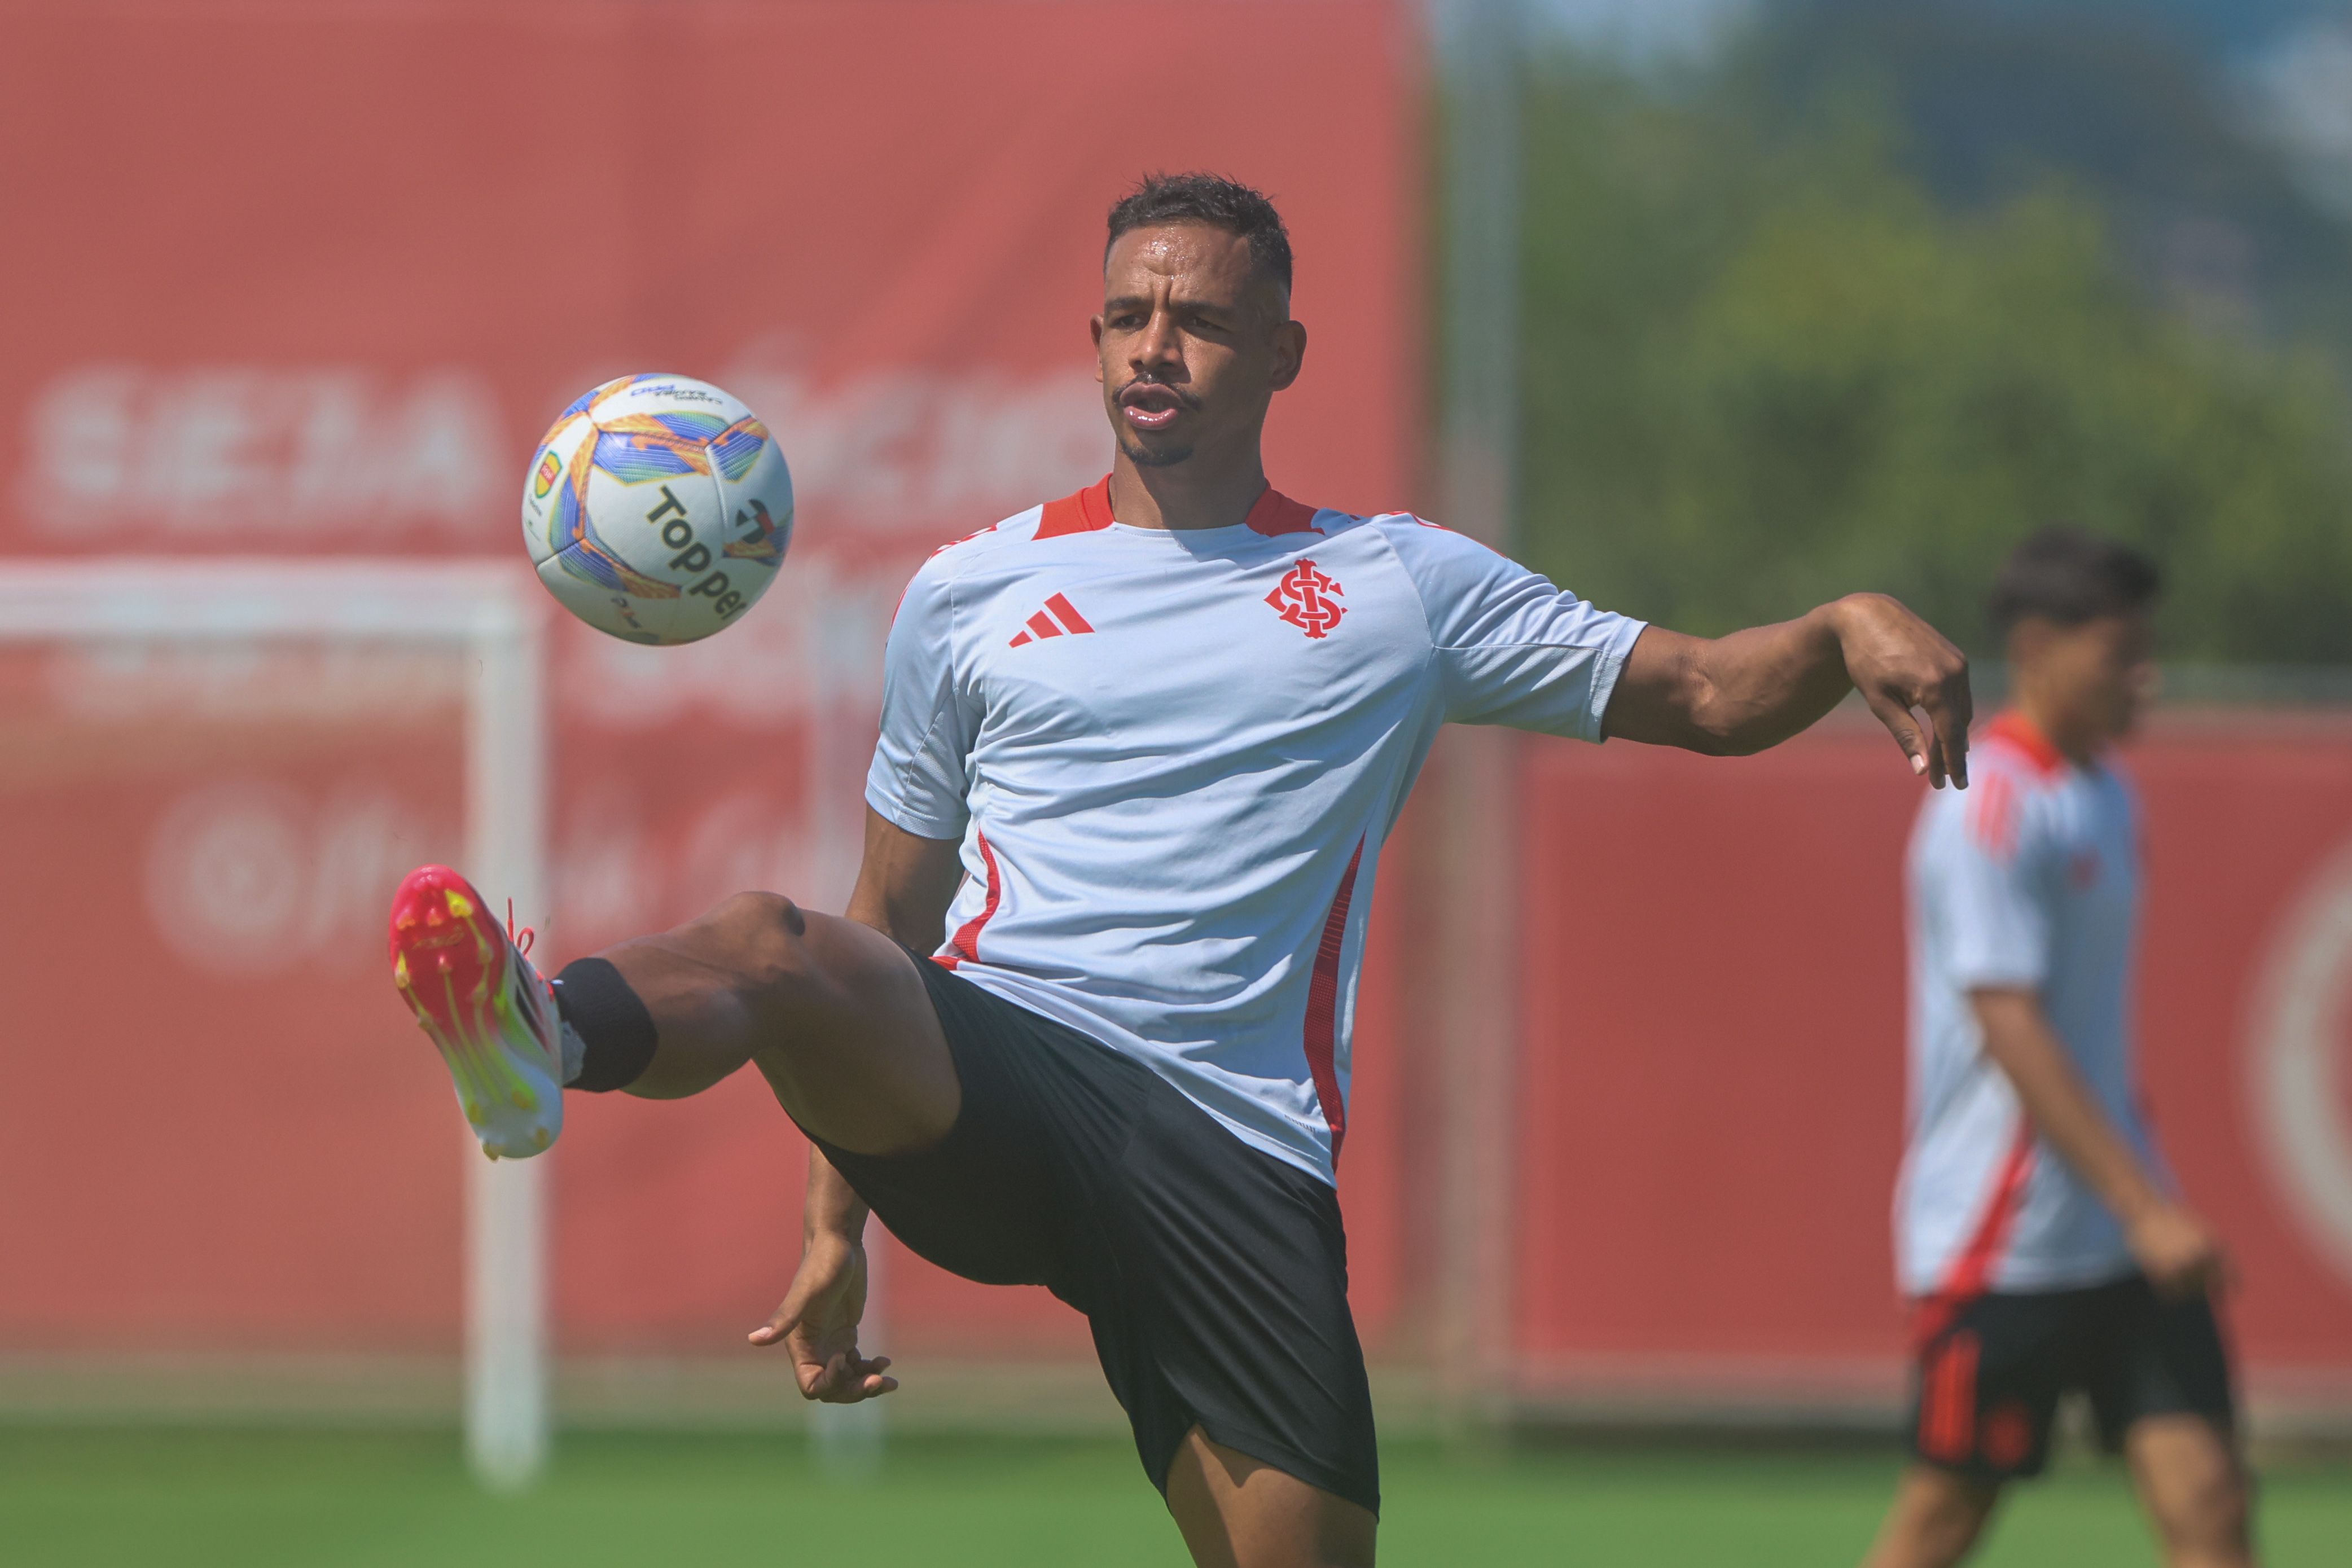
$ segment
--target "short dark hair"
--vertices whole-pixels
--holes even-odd
[[[1254,267],[1273,277],[1287,290],[1293,282],[1293,256],[1286,225],[1270,199],[1255,188],[1210,172],[1192,172],[1178,173],[1150,173],[1109,209],[1105,256],[1119,236],[1137,228],[1194,222],[1223,229],[1248,241]]]
[[[2021,542],[2010,554],[1998,573],[1988,608],[1993,623],[2003,634],[2026,617],[2039,617],[2070,627],[2105,615],[2131,613],[2150,606],[2161,590],[2161,572],[2152,559],[2128,545],[2076,528],[2052,526],[2042,528]]]

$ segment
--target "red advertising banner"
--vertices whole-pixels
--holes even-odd
[[[1883,735],[1847,727],[1735,764],[1633,747],[1538,748],[1531,753],[1517,1333],[1537,1387],[1882,1393],[1891,1386],[1905,1322],[1893,1283],[1890,1214],[1902,1138],[1905,970],[1901,856],[1919,792]],[[2173,716],[2127,756],[2147,808],[2148,888],[2138,996],[2142,1074],[2158,1135],[2191,1202],[2221,1229],[2243,1280],[2226,1313],[2258,1391],[2338,1402],[2352,1386],[2352,721]]]
[[[794,467],[797,531],[779,585],[740,627],[685,650],[635,649],[561,621],[554,647],[553,908],[536,912],[555,962],[760,885],[837,908],[853,873],[882,636],[907,573],[934,546],[1099,477],[1110,455],[1087,340],[1108,204],[1147,170],[1211,167],[1263,186],[1285,211],[1299,256],[1294,308],[1315,333],[1306,375],[1273,414],[1268,466],[1288,493],[1363,510],[1410,504],[1422,426],[1417,20],[1401,3],[1211,0],[1183,12],[1052,1],[404,0],[368,5],[96,3],[0,5],[0,141],[10,173],[0,239],[0,556],[522,556],[518,507],[531,443],[572,397],[616,372],[668,370],[718,382],[763,415]],[[457,675],[328,649],[294,671],[136,646],[33,653],[6,666],[0,849],[20,890],[0,925],[11,1016],[0,1049],[16,1090],[0,1101],[0,1347],[446,1348],[458,1334],[459,1127],[436,1063],[385,982],[377,922],[407,863],[458,853]],[[774,1306],[796,1254],[801,1145],[750,1076],[690,1104],[585,1100],[557,1154],[556,1296],[564,1344],[585,1351],[724,1349]],[[898,1260],[888,1312],[902,1343],[1083,1352],[1084,1327],[1037,1292],[984,1291]],[[1350,1153],[1360,1301],[1376,1336],[1393,1289],[1377,1019],[1359,1047],[1367,1109]]]
[[[517,504],[532,441],[580,391],[621,371],[668,370],[717,381],[761,412],[794,465],[798,530],[780,583],[741,625],[693,648],[647,651],[557,620],[551,909],[534,912],[555,963],[758,885],[838,907],[853,872],[881,637],[905,575],[930,547],[1098,476],[1108,455],[1087,345],[1106,204],[1142,170],[1208,165],[1268,188],[1293,227],[1308,369],[1276,407],[1268,463],[1286,492],[1360,510],[1412,502],[1420,438],[1420,129],[1412,8],[1339,0],[1202,0],[1181,11],[1061,0],[718,1],[0,4],[0,148],[10,173],[0,237],[0,557],[521,555]],[[205,654],[120,641],[0,655],[0,971],[9,1007],[0,1029],[0,1350],[451,1350],[458,1341],[461,1128],[441,1072],[385,981],[379,921],[404,869],[459,854],[461,671],[449,661],[333,647]],[[1537,1390],[1584,1382],[1885,1389],[1901,1346],[1887,1230],[1902,1105],[1901,850],[1916,794],[1883,737],[1837,729],[1738,764],[1631,747],[1529,743],[1514,1345]],[[2352,1375],[2352,729],[2169,722],[2134,753],[2150,821],[2143,1059],[2162,1139],[2242,1262],[2231,1323],[2259,1377]],[[776,1303],[797,1251],[801,1145],[750,1075],[684,1104],[576,1096],[554,1165],[561,1341],[576,1353],[725,1352]],[[1342,1185],[1358,1312],[1374,1351],[1415,1350],[1413,1227],[1434,1135],[1407,1103],[1444,1064],[1407,1059],[1399,996],[1415,969],[1398,881],[1379,889]],[[1087,1354],[1084,1326],[1037,1291],[988,1291],[891,1257],[887,1309],[896,1354]]]

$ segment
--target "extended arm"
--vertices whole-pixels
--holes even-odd
[[[811,1145],[804,1207],[803,1258],[786,1298],[772,1319],[750,1335],[753,1344],[787,1343],[804,1397],[835,1403],[852,1403],[892,1391],[898,1383],[884,1375],[891,1358],[859,1356],[856,1336],[866,1293],[867,1266],[863,1239],[869,1209],[814,1145]],[[957,841],[924,839],[905,831],[868,809],[861,873],[845,914],[920,953],[938,946],[961,875]]]
[[[1967,660],[1956,647],[1899,602],[1884,595],[1858,594],[1824,605],[1799,619],[1707,640],[1651,626],[1636,641],[1609,703],[1603,727],[1610,737],[1670,746],[1712,755],[1745,755],[1777,745],[1819,720],[1850,690],[1858,690],[1911,760],[1912,768],[1940,789],[1948,779],[1964,789],[1970,704]]]
[[[2121,1221],[2133,1253],[2151,1282],[2167,1294],[2182,1294],[2207,1288],[2220,1277],[2223,1263],[2217,1244],[2200,1220],[2168,1197],[2097,1103],[2048,1021],[2036,993],[2026,989],[1984,988],[1969,993],[1988,1055],[2009,1079],[2034,1127]]]

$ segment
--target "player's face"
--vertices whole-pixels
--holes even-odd
[[[1287,290],[1253,267],[1246,239],[1214,226],[1187,223],[1133,230],[1120,236],[1106,256],[1106,305],[1091,324],[1108,417],[1124,455],[1139,466],[1169,466],[1199,456],[1256,460],[1256,443],[1273,394],[1296,380],[1304,353],[1305,329],[1288,318]]]
[[[2101,616],[2072,627],[2046,626],[2030,655],[2042,686],[2088,733],[2105,742],[2119,740],[2131,733],[2156,683],[2152,624],[2145,612]]]

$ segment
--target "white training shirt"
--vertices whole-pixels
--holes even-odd
[[[1330,1181],[1344,1128],[1357,983],[1379,854],[1441,722],[1497,723],[1596,741],[1611,690],[1643,623],[1597,610],[1481,544],[1402,513],[1363,517],[1302,506],[1268,490],[1242,524],[1213,529],[1146,529],[1113,520],[1108,482],[1023,513],[937,551],[910,581],[888,638],[880,737],[866,789],[874,810],[919,837],[961,840],[965,872],[937,958],[982,988],[1145,1062],[1246,1143]]]
[[[1908,1145],[1895,1205],[1901,1288],[1916,1296],[2063,1289],[2120,1279],[2134,1267],[2117,1220],[2063,1160],[2034,1134],[2006,1076],[1986,1055],[1969,997],[1971,988],[2032,988],[2098,1104],[2153,1168],[2158,1168],[2137,1102],[2130,1044],[2129,989],[2138,899],[2138,811],[2132,789],[2111,766],[2074,767],[2017,715],[1996,719],[1970,756],[1971,789],[1930,793],[1916,818],[1907,865],[1911,948]]]

